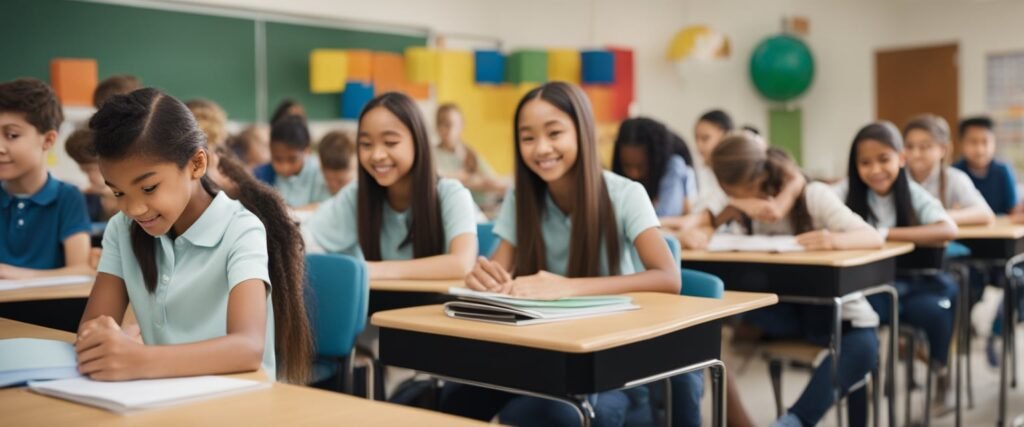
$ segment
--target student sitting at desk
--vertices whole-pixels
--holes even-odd
[[[312,358],[312,342],[303,297],[304,269],[301,236],[296,226],[287,218],[285,205],[275,193],[246,176],[232,177],[239,186],[241,202],[230,199],[206,174],[209,165],[205,137],[183,103],[157,90],[148,88],[111,98],[89,122],[97,141],[96,148],[103,176],[116,196],[121,212],[111,219],[104,236],[99,272],[78,331],[76,346],[80,373],[105,381],[232,373],[262,369],[269,378],[303,384],[308,377]],[[137,318],[139,331],[122,330],[119,325],[129,302]],[[268,241],[275,243],[271,256]]]
[[[747,233],[773,235],[796,235],[797,242],[809,250],[867,249],[882,247],[883,240],[867,223],[847,208],[824,183],[800,184],[800,192],[792,208],[776,221],[766,222],[748,219],[743,220]],[[729,197],[766,199],[776,195],[793,179],[789,171],[796,167],[785,153],[775,148],[767,148],[747,134],[734,134],[724,139],[712,154],[712,167],[719,183]],[[877,361],[878,343],[877,333],[878,317],[863,297],[843,304],[843,348],[839,360],[840,385],[844,391],[863,379],[874,367]],[[803,339],[827,347],[831,336],[830,325],[831,308],[811,305],[781,304],[747,314],[746,319],[752,322],[769,338]],[[819,364],[797,402],[774,424],[780,426],[809,426],[817,424],[834,402],[830,378],[832,359],[827,359]],[[862,389],[855,392],[857,399],[850,399],[851,413],[867,413],[865,393]]]
[[[480,258],[465,281],[469,288],[540,299],[648,291],[678,294],[680,285],[678,261],[674,260],[658,228],[658,219],[642,185],[601,169],[597,151],[596,130],[590,105],[580,88],[564,83],[553,81],[531,91],[520,100],[514,116],[514,139],[516,146],[515,188],[506,194],[494,231],[502,239],[491,260]],[[578,417],[570,407],[562,403],[452,383],[444,388],[441,407],[444,411],[485,420],[500,412],[501,422],[517,425],[577,425]],[[596,410],[595,426],[622,425],[630,402],[626,391],[609,391],[589,397]],[[637,274],[630,253],[635,247],[646,270]],[[699,406],[686,412],[676,412],[676,417],[699,417]],[[689,398],[691,393],[677,393]]]
[[[366,258],[370,279],[454,279],[464,277],[472,268],[477,252],[475,209],[470,193],[457,180],[437,177],[423,119],[414,101],[404,94],[390,92],[371,100],[361,114],[357,133],[358,181],[349,184],[320,206],[309,221],[308,230],[316,244],[328,252],[340,252]]]
[[[943,208],[941,203],[915,182],[911,181],[905,168],[902,138],[897,128],[891,122],[876,122],[863,127],[855,137],[850,150],[848,179],[836,189],[850,208],[877,229],[890,241],[910,242],[921,245],[940,246],[955,238],[957,227]],[[927,335],[932,366],[941,370],[947,365],[949,347],[953,332],[954,308],[957,286],[947,274],[940,272],[936,274],[897,275],[895,285],[899,295],[900,321],[924,330]],[[890,300],[888,296],[878,295],[869,298],[877,312],[882,314],[882,322],[888,322]],[[937,393],[937,399],[944,399],[943,393]]]
[[[63,182],[50,175],[46,167],[46,155],[56,142],[63,114],[59,100],[51,88],[41,81],[30,79],[20,79],[0,84],[0,205],[0,279],[24,279],[44,276],[82,274],[94,274],[89,262],[91,226],[83,196],[75,186]]]

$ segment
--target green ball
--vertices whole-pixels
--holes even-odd
[[[788,101],[804,93],[811,83],[814,75],[814,61],[810,51],[804,42],[790,35],[780,34],[765,39],[755,48],[750,61],[750,72],[754,85],[763,96],[774,101]]]

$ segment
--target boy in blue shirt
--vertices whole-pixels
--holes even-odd
[[[959,136],[964,157],[953,166],[968,174],[974,184],[979,190],[993,211],[998,215],[1010,214],[1018,204],[1017,197],[1016,180],[1012,168],[1007,164],[998,160],[994,159],[996,146],[993,121],[989,117],[980,116],[963,119],[959,126]]]
[[[0,84],[0,279],[25,279],[35,277],[95,273],[89,262],[90,250],[90,224],[83,196],[76,187],[55,179],[48,173],[45,162],[47,152],[57,141],[57,131],[63,119],[61,106],[53,90],[43,82],[33,79],[19,79]]]
[[[311,139],[305,119],[295,115],[288,115],[272,123],[270,148],[271,162],[254,169],[254,176],[277,190],[289,207],[299,210],[313,210],[321,202],[330,198],[331,194],[320,170],[320,162],[310,158],[311,150]]]
[[[959,125],[959,135],[964,157],[953,166],[966,172],[994,212],[998,215],[1014,214],[1018,207],[1016,181],[1013,170],[1009,165],[994,158],[995,148],[994,122],[989,118],[984,116],[965,118]],[[1002,267],[991,267],[987,273],[976,268],[971,268],[970,273],[971,292],[968,300],[972,306],[979,300],[987,283],[1000,283],[1004,273]],[[1002,324],[1002,304],[999,304],[999,309],[993,322],[992,331],[987,341],[986,350],[988,362],[993,366],[998,365],[998,353],[995,347],[996,338],[1000,337]]]

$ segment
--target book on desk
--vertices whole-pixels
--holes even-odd
[[[444,304],[444,312],[448,317],[519,326],[612,314],[632,310],[639,309],[628,296],[592,296],[565,298],[554,300],[540,300],[520,298],[502,294],[474,291],[464,288],[453,287],[448,291],[459,298]]]

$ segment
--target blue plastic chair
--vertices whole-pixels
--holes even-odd
[[[724,282],[716,276],[703,272],[691,269],[681,268],[681,275],[682,285],[680,294],[686,296],[702,297],[706,298],[721,299],[724,294]],[[673,235],[665,235],[665,239],[674,258],[679,260],[681,248],[679,241]]]
[[[339,389],[347,393],[352,393],[353,357],[356,339],[366,326],[368,311],[369,283],[365,262],[351,256],[336,254],[306,254],[308,286],[305,299],[314,335],[317,358],[313,371],[313,383],[322,381],[336,374],[340,382]]]
[[[951,241],[946,247],[944,253],[944,257],[947,259],[952,259],[966,257],[970,256],[971,252],[969,248],[962,244],[955,241]]]
[[[489,258],[497,248],[499,241],[498,236],[493,233],[494,223],[479,223],[477,226],[478,252],[480,256],[488,257]]]

